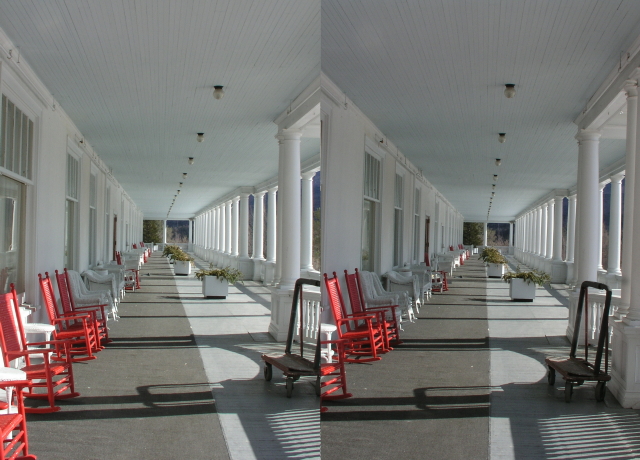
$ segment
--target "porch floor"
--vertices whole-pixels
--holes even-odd
[[[448,292],[434,295],[422,308],[415,323],[404,323],[403,343],[376,363],[347,365],[348,387],[354,398],[324,403],[330,410],[321,416],[322,460],[395,458],[400,459],[574,459],[599,458],[640,459],[640,416],[636,410],[623,409],[608,392],[604,403],[596,403],[594,386],[588,383],[574,389],[572,403],[564,403],[564,381],[559,377],[554,386],[548,386],[544,358],[549,355],[569,356],[569,342],[565,337],[568,313],[565,286],[559,285],[538,289],[534,303],[511,302],[507,284],[498,279],[485,279],[485,270],[476,256],[455,271]]]
[[[41,460],[54,459],[77,460],[98,459],[249,459],[319,458],[320,444],[318,401],[310,381],[297,381],[292,399],[286,399],[283,376],[275,371],[272,382],[264,382],[260,353],[284,350],[284,344],[272,342],[267,332],[270,316],[270,290],[250,280],[231,288],[225,300],[203,299],[201,292],[201,283],[193,277],[174,276],[166,259],[157,251],[142,269],[142,289],[126,295],[119,308],[121,320],[109,323],[112,342],[95,360],[74,365],[77,390],[82,396],[60,402],[61,411],[50,414],[27,414],[31,451]],[[206,266],[202,260],[196,260],[198,266]]]

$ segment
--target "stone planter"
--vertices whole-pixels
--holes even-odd
[[[181,261],[175,260],[174,263],[174,274],[177,275],[187,275],[191,274],[191,262],[189,261]]]
[[[528,284],[525,280],[516,278],[512,278],[510,282],[510,294],[511,300],[516,301],[523,301],[532,302],[535,298],[536,288],[536,284],[532,282]]]
[[[227,279],[218,278],[215,276],[205,276],[202,281],[202,292],[204,297],[209,298],[226,298],[228,294],[228,287],[229,285]]]
[[[494,264],[491,263],[487,264],[487,276],[490,278],[501,278],[504,273],[504,264]]]

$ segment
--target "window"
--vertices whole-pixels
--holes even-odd
[[[394,214],[394,249],[393,266],[396,267],[402,265],[403,257],[402,259],[403,229],[403,178],[400,174],[396,174],[395,185]]]
[[[2,126],[0,138],[0,166],[20,176],[30,180],[31,178],[31,169],[34,133],[34,123],[4,95],[2,97]]]
[[[15,285],[17,292],[24,292],[25,288],[24,283],[24,243],[23,239],[24,231],[24,223],[25,185],[5,176],[0,176],[0,290],[4,293],[8,293],[11,282]]]
[[[90,192],[89,215],[89,265],[91,266],[95,265],[97,257],[97,184],[97,179],[96,175],[92,173],[90,176]]]
[[[414,228],[413,251],[413,259],[414,263],[418,263],[421,259],[420,254],[420,213],[421,205],[420,207],[421,196],[420,189],[416,188],[415,192],[414,207]]]
[[[375,271],[375,263],[377,255],[377,247],[376,243],[377,239],[377,219],[380,202],[380,168],[381,164],[380,160],[365,151],[364,180],[364,194],[361,249],[362,265],[362,270],[369,271]]]
[[[65,240],[64,263],[65,268],[74,269],[76,265],[77,217],[78,200],[79,164],[79,160],[69,153],[67,155],[67,179],[65,213]]]

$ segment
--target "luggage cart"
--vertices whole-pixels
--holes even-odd
[[[320,280],[305,279],[301,278],[296,281],[295,286],[285,351],[285,355],[263,354],[262,357],[265,363],[264,370],[264,377],[266,381],[271,381],[274,366],[283,371],[286,381],[286,397],[291,398],[293,392],[294,382],[298,380],[301,376],[316,376],[316,393],[319,397],[321,392],[320,359],[320,332],[318,335],[314,359],[312,361],[304,357],[303,332],[303,324],[300,320],[300,355],[292,353],[292,347],[294,336],[294,331],[296,324],[297,308],[299,304],[300,318],[302,318],[303,312],[303,285],[310,285],[320,287]]]
[[[612,378],[608,373],[609,315],[612,293],[606,284],[588,281],[584,281],[581,286],[571,347],[570,355],[568,359],[546,357],[545,361],[548,367],[548,384],[554,386],[556,371],[565,379],[565,402],[570,403],[574,385],[580,385],[587,381],[593,381],[597,382],[595,390],[596,401],[600,402],[604,400],[606,392],[606,382]],[[576,352],[583,310],[587,302],[588,288],[593,288],[606,291],[606,299],[601,321],[600,333],[598,340],[595,362],[591,363],[588,359],[588,309],[585,318],[585,355],[584,359],[576,357]],[[605,361],[604,371],[600,370],[603,354]]]

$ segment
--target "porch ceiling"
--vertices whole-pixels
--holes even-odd
[[[576,182],[577,162],[576,126],[573,122],[602,82],[617,65],[619,57],[640,34],[640,2],[626,1],[542,0],[533,2],[480,0],[476,1],[452,1],[322,0],[322,69],[406,156],[423,171],[426,176],[468,220],[485,220],[494,174],[499,174],[490,221],[508,221],[551,190],[571,188]],[[625,139],[603,139],[600,145],[602,168],[624,157]],[[515,83],[517,92],[513,99],[507,99],[503,93],[505,83]],[[498,143],[499,132],[507,133],[507,143]],[[495,158],[502,158],[502,166],[495,166]]]
[[[165,217],[180,181],[185,183],[171,214],[172,218],[190,217],[213,200],[239,186],[251,186],[277,175],[278,150],[274,120],[320,73],[320,2],[280,0],[205,0],[184,2],[169,0],[139,0],[127,2],[75,0],[23,1],[0,0],[0,26],[19,48],[22,60],[28,62],[129,194],[146,216]],[[303,139],[302,160],[319,152],[319,139]],[[218,101],[212,97],[213,85],[224,85],[225,97]],[[197,132],[205,132],[204,142],[197,143]],[[196,158],[193,166],[187,164],[188,156]],[[182,180],[182,172],[188,172],[188,179]]]

